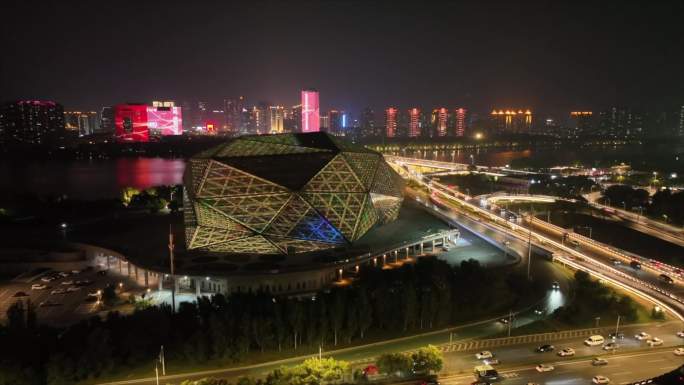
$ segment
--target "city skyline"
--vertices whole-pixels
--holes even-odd
[[[149,1],[143,6],[121,1],[116,7],[96,4],[69,10],[49,2],[36,7],[10,2],[6,9],[15,16],[6,24],[5,58],[22,57],[22,62],[2,60],[2,100],[29,99],[56,100],[69,108],[96,109],[106,105],[152,99],[163,96],[181,100],[191,99],[219,101],[229,95],[243,95],[249,100],[269,100],[279,105],[297,105],[297,91],[310,86],[321,91],[321,110],[337,108],[358,112],[368,106],[379,112],[388,106],[466,106],[473,111],[486,110],[495,105],[524,105],[553,114],[559,111],[594,109],[615,105],[669,108],[682,103],[684,96],[683,52],[674,48],[684,45],[682,27],[678,21],[684,13],[682,4],[619,3],[614,2],[583,6],[531,3],[521,7],[503,3],[458,3],[434,5],[343,2],[323,2],[303,7],[267,2],[254,5],[201,3],[195,4],[163,3],[170,19],[157,22],[158,4]],[[31,43],[48,34],[56,44],[34,52]],[[120,30],[115,27],[123,18],[140,26],[137,30]],[[410,55],[412,46],[438,55]],[[19,25],[32,25],[20,35],[14,32]],[[252,55],[239,55],[248,46]],[[172,12],[182,6],[184,12]]]

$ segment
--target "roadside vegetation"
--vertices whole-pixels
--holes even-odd
[[[421,258],[414,264],[407,264],[400,268],[387,270],[376,268],[362,269],[352,285],[319,292],[313,299],[278,297],[262,292],[203,297],[195,303],[182,303],[174,315],[168,306],[141,307],[128,316],[113,312],[103,319],[95,317],[64,329],[57,329],[43,326],[25,309],[10,309],[8,323],[0,328],[0,346],[11,346],[15,348],[0,350],[0,373],[14,373],[11,379],[0,378],[0,384],[62,384],[120,378],[123,374],[138,373],[149,375],[150,364],[158,357],[160,346],[164,346],[168,366],[180,370],[245,364],[314,353],[320,348],[327,350],[428,331],[478,319],[532,302],[543,290],[523,276],[503,270],[487,270],[472,260],[453,267],[436,258]]]

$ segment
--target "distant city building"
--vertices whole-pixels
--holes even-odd
[[[458,108],[454,110],[453,117],[454,136],[461,137],[465,135],[468,123],[467,116],[467,109],[463,108]]]
[[[175,101],[171,100],[154,100],[156,101],[152,101],[152,106],[155,107],[175,107]]]
[[[301,100],[302,110],[301,115],[302,121],[301,128],[301,132],[305,133],[308,132],[316,132],[320,131],[319,96],[319,92],[314,90],[301,90]]]
[[[275,134],[284,132],[284,108],[281,106],[270,106],[270,133]]]
[[[92,135],[100,131],[100,120],[97,112],[93,111],[65,111],[64,114],[65,130],[70,131],[77,131],[79,136],[87,136]]]
[[[416,108],[411,108],[408,112],[409,119],[408,120],[408,137],[417,137],[421,135],[421,128],[422,126],[420,109]]]
[[[329,132],[330,130],[330,118],[328,114],[325,114],[320,116],[320,120],[319,127],[320,125],[320,130],[324,132]]]
[[[255,108],[256,132],[258,134],[265,134],[269,133],[270,129],[270,115],[269,104],[265,102],[260,102]]]
[[[438,137],[443,137],[447,135],[447,130],[448,110],[443,107],[442,108],[434,109],[432,113],[431,124],[434,129],[434,135]]]
[[[113,133],[115,129],[114,120],[114,107],[103,107],[100,114],[100,131],[104,133]]]
[[[677,132],[677,136],[682,137],[684,137],[684,105],[682,105],[680,109],[679,118],[679,123]]]
[[[302,107],[300,103],[299,105],[293,106],[287,113],[284,120],[285,131],[295,133],[301,132],[302,114]]]
[[[244,97],[240,96],[239,98],[235,99],[224,99],[224,108],[226,129],[226,133],[231,135],[235,135],[239,133],[242,128],[243,124],[242,119],[242,112],[244,105]]]
[[[494,122],[494,129],[496,133],[513,133],[517,134],[524,133],[530,133],[532,128],[532,113],[529,109],[525,110],[520,109],[518,110],[493,110],[491,113],[491,117]]]
[[[194,119],[194,127],[206,127],[208,118],[208,113],[207,115],[208,107],[208,103],[205,101],[198,101],[196,104]]]
[[[643,128],[643,120],[641,114],[630,109],[618,107],[614,107],[600,112],[599,117],[599,133],[602,135],[617,139],[621,139],[639,136],[642,134]]]
[[[392,138],[397,136],[398,111],[397,108],[390,107],[385,110],[385,136],[388,138]]]
[[[576,137],[587,135],[593,133],[593,111],[571,111],[570,114],[570,135]]]
[[[343,112],[338,110],[333,109],[329,111],[327,115],[328,119],[328,129],[327,131],[333,134],[337,135],[342,132],[342,118]]]
[[[358,137],[362,138],[376,137],[376,129],[375,114],[373,110],[369,107],[365,107],[362,111],[360,118],[359,127],[359,132]]]
[[[7,144],[17,143],[30,144],[51,144],[63,137],[65,130],[63,107],[59,104],[52,101],[26,100],[4,103],[0,108],[0,140]]]

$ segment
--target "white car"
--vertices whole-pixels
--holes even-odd
[[[592,378],[592,382],[595,384],[608,384],[610,383],[610,379],[607,377],[600,375],[598,375]]]
[[[73,292],[80,291],[81,289],[80,287],[72,286],[68,288],[67,287],[67,292]]]
[[[73,285],[74,281],[73,283],[73,280],[67,280],[60,283],[63,285]]]
[[[31,287],[32,290],[43,290],[47,288],[47,286],[43,284],[33,284]]]
[[[72,269],[71,274],[74,274],[75,275],[80,273],[80,270],[73,270]]]
[[[651,338],[651,335],[647,333],[643,332],[641,332],[635,335],[635,339],[640,340],[647,340]]]
[[[684,355],[684,348],[680,347],[678,348],[676,348],[673,352],[676,356],[680,356]]]
[[[677,336],[681,338],[684,338],[684,331],[680,331],[676,333]]]
[[[561,350],[557,353],[557,355],[562,357],[573,356],[575,355],[575,353],[574,349],[570,348],[565,348]]]
[[[42,277],[41,280],[42,282],[46,282],[46,283],[50,282],[55,279],[52,277]]]
[[[554,370],[556,368],[552,365],[548,364],[540,364],[536,366],[536,370],[541,373],[542,372],[549,372]]]
[[[654,346],[659,346],[663,344],[663,340],[659,338],[655,337],[652,338],[647,340],[646,342],[649,346],[653,347]]]
[[[609,342],[611,343],[608,343],[603,346],[603,350],[610,351],[611,351],[615,350],[619,348],[619,346],[618,344],[614,342]]]
[[[480,352],[475,354],[477,355],[475,355],[478,360],[493,358],[493,354],[489,351],[484,351]]]

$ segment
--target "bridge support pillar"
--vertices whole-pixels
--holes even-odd
[[[201,284],[201,280],[199,279],[194,279],[195,289],[195,293],[198,298],[201,294],[200,288]]]

